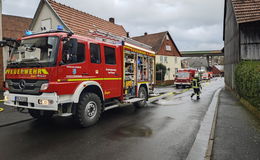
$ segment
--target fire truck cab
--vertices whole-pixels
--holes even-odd
[[[5,73],[5,82],[4,89],[5,105],[16,107],[20,110],[27,108],[32,117],[40,119],[50,118],[55,114],[62,116],[73,116],[78,124],[83,127],[91,126],[97,122],[102,112],[109,109],[131,103],[139,107],[145,106],[149,96],[152,91],[155,79],[155,54],[150,47],[125,37],[119,37],[102,32],[93,33],[93,38],[91,38],[75,35],[71,32],[59,31],[58,30],[41,33],[30,33],[18,40],[13,44]]]
[[[187,85],[189,88],[192,87],[192,80],[194,77],[196,73],[197,75],[197,70],[193,69],[181,69],[179,70],[178,71],[176,75],[176,79],[175,77],[174,83],[177,89],[178,88],[183,87],[185,88]]]

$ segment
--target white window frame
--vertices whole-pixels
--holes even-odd
[[[166,51],[172,51],[171,46],[170,45],[166,45],[165,48]]]
[[[164,63],[168,63],[168,59],[167,56],[164,56]]]
[[[160,62],[163,63],[163,56],[160,56]]]

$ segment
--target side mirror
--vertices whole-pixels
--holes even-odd
[[[67,42],[69,46],[68,45],[69,49],[68,47],[69,50],[72,55],[76,55],[77,54],[77,50],[78,46],[77,39],[76,38],[72,38]]]
[[[5,47],[7,44],[8,43],[4,40],[2,41],[0,41],[0,47]]]

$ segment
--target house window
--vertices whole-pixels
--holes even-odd
[[[51,28],[51,19],[44,19],[46,20],[42,20],[41,23],[41,31],[49,31]]]
[[[165,47],[166,51],[171,51],[171,46],[170,45],[166,45]]]
[[[104,48],[105,54],[105,63],[108,64],[112,65],[116,64],[116,61],[115,48],[113,48],[105,46]]]
[[[175,59],[175,63],[178,63],[178,60],[176,56]]]
[[[165,56],[164,59],[164,63],[168,63],[167,58],[167,56]]]
[[[163,56],[160,56],[160,62],[163,63]]]
[[[90,44],[90,59],[91,63],[101,64],[99,63],[101,63],[100,52],[100,45],[96,44],[92,44],[94,43]]]

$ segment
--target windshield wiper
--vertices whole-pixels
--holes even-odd
[[[24,59],[19,63],[21,64],[25,64],[26,65],[31,64],[35,64],[39,66],[37,67],[42,67],[42,64],[40,63],[38,58],[36,57],[35,57],[31,59]],[[25,62],[29,62],[30,63],[25,63]]]
[[[32,58],[26,59],[22,59],[21,63],[22,62],[29,62],[34,61],[38,61],[40,60],[36,57]]]
[[[9,62],[8,65],[10,65],[11,67],[15,66],[13,67],[19,67],[19,62]]]

